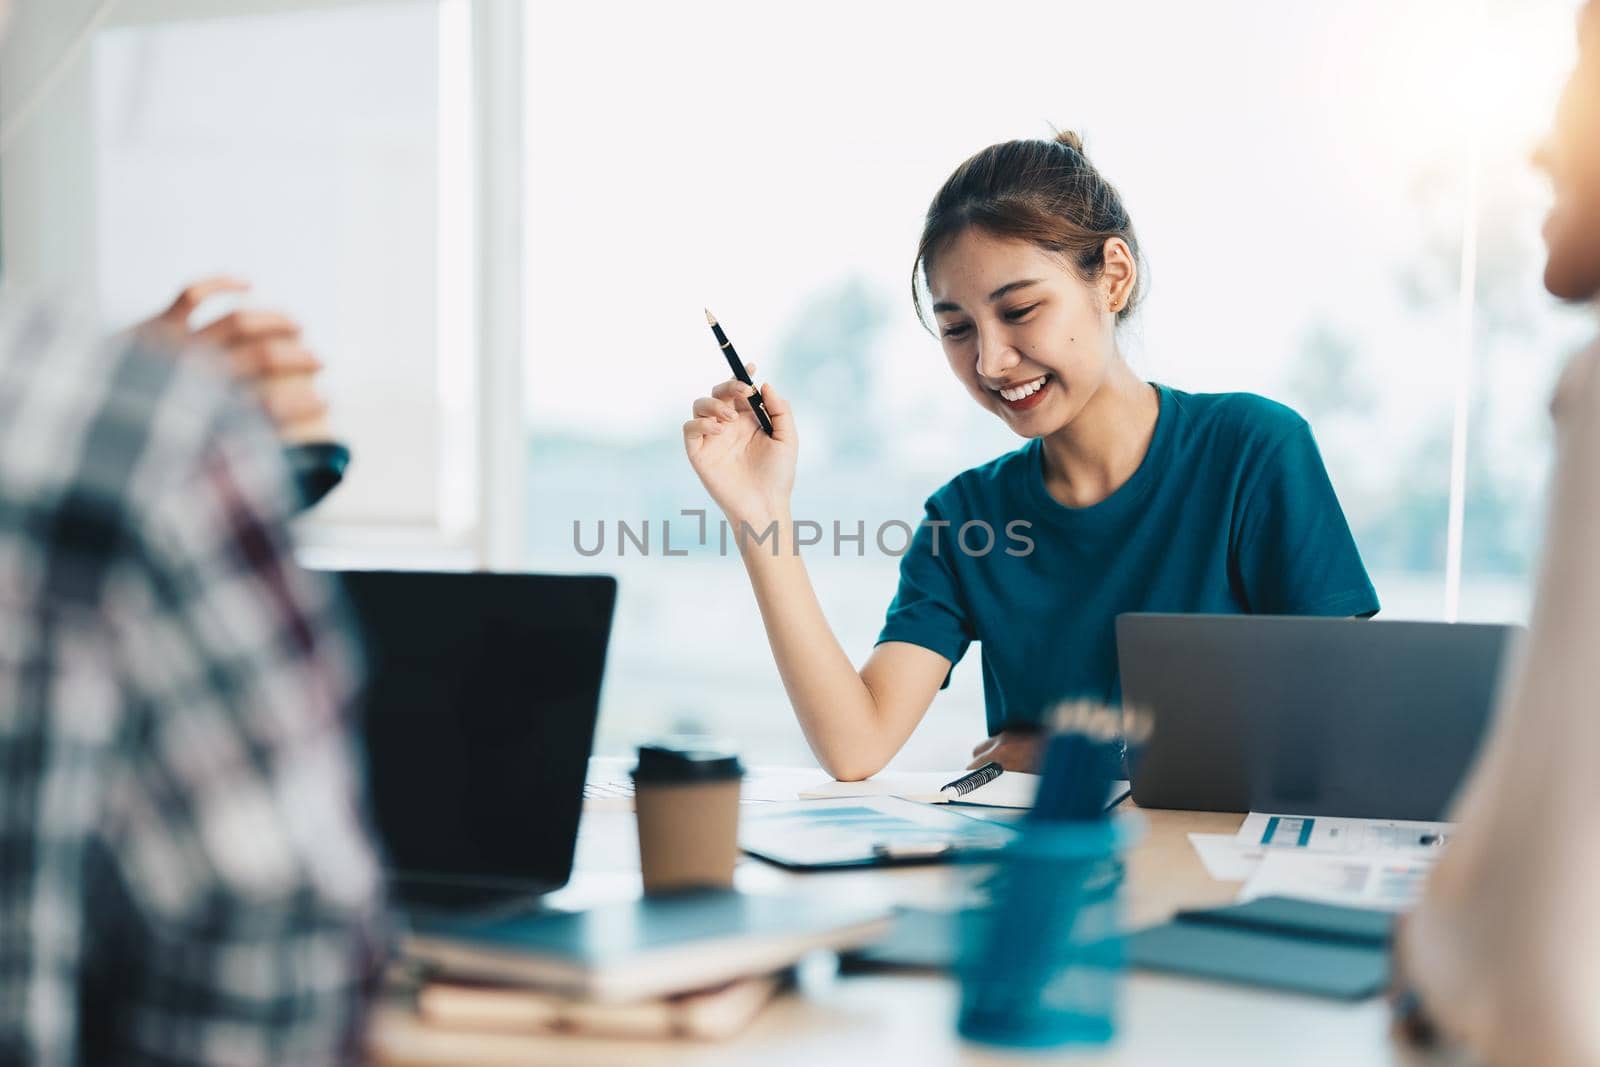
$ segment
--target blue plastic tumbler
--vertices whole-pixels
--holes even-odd
[[[1124,869],[1119,854],[1141,834],[1144,820],[1132,812],[1112,819],[1024,824],[1021,836],[1004,849],[986,885],[988,901],[963,912],[957,974],[962,987],[958,1032],[965,1038],[993,1045],[1033,1048],[1106,1043],[1113,1037],[1123,961],[1119,898]]]

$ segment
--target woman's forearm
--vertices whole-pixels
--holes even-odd
[[[824,769],[841,781],[868,777],[887,763],[904,739],[885,722],[873,694],[835,636],[825,616],[803,562],[795,548],[793,522],[785,515],[758,522],[735,523],[740,532],[739,545],[782,682],[809,744]]]

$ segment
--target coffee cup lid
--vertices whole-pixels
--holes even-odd
[[[672,783],[731,780],[742,777],[743,769],[737,755],[727,750],[707,745],[657,743],[639,746],[638,763],[632,773],[637,781]]]

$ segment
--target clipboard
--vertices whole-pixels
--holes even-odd
[[[810,870],[948,862],[998,850],[1015,838],[1018,830],[1001,823],[974,818],[947,809],[888,796],[847,798],[764,805],[741,812],[740,848],[747,853],[788,869]]]

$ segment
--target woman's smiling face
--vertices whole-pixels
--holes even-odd
[[[1128,298],[1136,281],[1131,252],[1119,238],[1107,241],[1105,271],[1095,284],[1085,283],[1062,258],[1026,240],[998,237],[976,227],[967,227],[933,257],[927,278],[940,341],[952,369],[978,403],[998,414],[1015,432],[1024,437],[1044,437],[1071,423],[1103,383],[1116,355],[1114,309]]]

